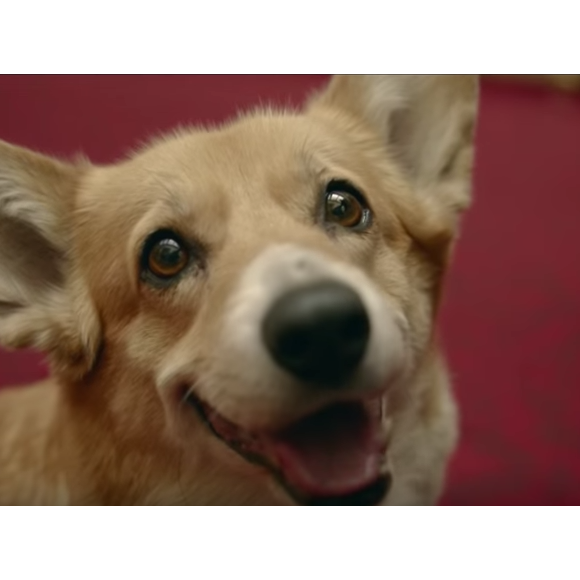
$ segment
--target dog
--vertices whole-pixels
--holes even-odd
[[[87,160],[63,161],[0,142],[0,343],[9,348],[34,348],[46,354],[52,372],[45,382],[0,393],[0,504],[22,505],[432,505],[443,491],[447,464],[458,440],[458,416],[446,364],[437,342],[436,323],[443,285],[464,210],[469,207],[479,84],[477,76],[413,75],[335,76],[298,111],[264,108],[246,113],[216,129],[181,129],[154,140],[125,160],[109,166],[94,166]]]

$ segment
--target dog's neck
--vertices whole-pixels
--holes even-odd
[[[169,492],[179,475],[169,461],[153,462],[147,460],[148,450],[135,448],[116,437],[114,429],[107,429],[100,418],[84,416],[67,395],[67,388],[54,378],[30,387],[7,390],[0,395],[0,504],[33,505],[163,503],[163,498],[148,497],[154,492],[144,485],[149,481],[155,481],[157,489],[162,480],[167,480]],[[165,473],[163,477],[148,477],[150,471]]]
[[[60,505],[70,503],[68,475],[65,469],[65,455],[63,451],[65,423],[59,422],[59,391],[51,380],[23,389],[12,389],[2,393],[2,403],[0,407],[0,466],[0,503],[24,505],[51,504]]]

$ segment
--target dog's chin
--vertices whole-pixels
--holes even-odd
[[[334,404],[305,417],[278,431],[250,432],[231,422],[190,392],[186,400],[197,412],[213,434],[246,461],[268,470],[293,502],[302,505],[377,505],[385,499],[391,485],[391,476],[387,468],[387,435],[383,426],[382,398],[377,397],[372,400]]]

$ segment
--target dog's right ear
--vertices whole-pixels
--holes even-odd
[[[327,88],[311,102],[311,109],[346,114],[374,131],[399,164],[417,192],[453,214],[458,214],[469,205],[471,194],[471,174],[473,159],[473,144],[478,102],[478,75],[339,75],[333,77]]]
[[[99,327],[97,317],[79,273],[75,271],[72,222],[76,193],[86,167],[67,164],[0,141],[0,344],[11,348],[31,347],[46,351],[58,365],[77,374],[85,372],[92,366],[99,341]]]

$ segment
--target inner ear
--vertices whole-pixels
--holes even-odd
[[[9,295],[13,296],[12,303],[20,302],[21,306],[40,296],[50,287],[61,287],[64,283],[64,273],[61,268],[64,261],[62,253],[45,240],[33,227],[23,222],[9,218],[5,218],[0,221],[0,277],[4,278],[4,284],[12,286],[11,290],[6,288],[3,293],[5,297]]]

